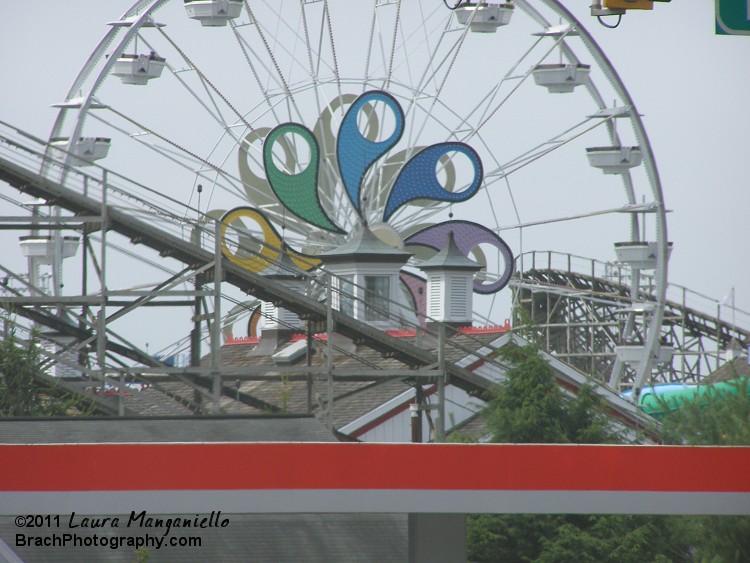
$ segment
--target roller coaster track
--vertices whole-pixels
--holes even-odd
[[[535,252],[523,257],[528,266],[512,283],[515,293],[516,321],[523,319],[533,324],[543,348],[588,374],[603,379],[610,371],[621,336],[623,312],[632,307],[628,268],[619,264],[605,263],[555,252]],[[671,283],[668,290],[661,339],[674,345],[675,354],[671,363],[659,367],[653,378],[654,383],[676,382],[697,383],[719,367],[723,359],[723,352],[733,340],[742,343],[750,341],[750,314]],[[639,303],[653,301],[648,275],[641,279]]]
[[[327,305],[235,265],[217,252],[211,229],[204,229],[202,237],[195,238],[195,221],[186,228],[185,209],[180,202],[159,197],[159,193],[96,166],[99,177],[66,167],[48,155],[46,143],[14,129],[15,136],[0,130],[0,179],[20,192],[34,196],[73,214],[67,219],[70,226],[80,217],[78,229],[100,230],[102,237],[110,230],[178,261],[209,285],[218,259],[221,280],[257,298],[275,303],[314,323],[324,324],[330,314],[334,330],[387,356],[398,360],[410,369],[433,368],[441,363],[437,354],[345,315]],[[547,267],[516,268],[523,273],[513,281],[516,311],[526,311],[540,333],[544,348],[585,373],[603,380],[610,371],[621,329],[617,315],[631,304],[627,268],[589,261],[585,267],[572,268],[572,255],[555,255],[568,263],[566,267],[552,267],[551,253],[547,253]],[[688,306],[684,299],[668,301],[663,334],[678,347],[677,359],[659,371],[656,381],[698,381],[721,361],[719,351],[733,339],[747,341],[750,332],[730,322]],[[93,341],[97,326],[73,321],[69,316],[52,313],[56,297],[45,297],[47,307],[17,302],[12,310],[77,341]],[[451,383],[472,394],[481,394],[492,385],[489,380],[444,359],[442,365]],[[110,352],[144,366],[167,368],[162,362],[139,350],[107,339],[103,346]],[[484,348],[486,355],[477,354],[475,350],[449,350],[446,355],[455,358],[470,356],[494,364],[495,351]],[[205,390],[211,387],[210,374],[203,369],[191,380]],[[648,277],[641,282],[641,300],[648,300]],[[66,303],[80,305],[74,298]],[[250,405],[255,398],[247,396]]]

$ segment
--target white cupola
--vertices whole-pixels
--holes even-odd
[[[305,290],[305,279],[307,274],[294,263],[286,252],[281,252],[279,258],[261,273],[264,277],[275,280],[281,285],[291,290],[304,294]],[[296,314],[283,308],[277,306],[273,303],[263,301],[261,310],[264,318],[264,328],[284,330],[301,330],[304,324]]]
[[[455,244],[453,232],[450,231],[446,245],[435,256],[422,262],[417,266],[427,275],[427,315],[431,319],[427,322],[440,322],[449,324],[456,327],[471,325],[473,314],[473,286],[474,274],[481,269],[481,265],[465,256]]]
[[[383,330],[387,329],[400,328],[403,324],[401,319],[407,317],[407,309],[400,283],[400,271],[412,254],[404,250],[390,246],[377,237],[366,225],[355,232],[351,238],[341,246],[318,256],[332,275],[333,303],[334,308],[357,319]]]

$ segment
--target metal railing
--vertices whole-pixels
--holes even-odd
[[[611,282],[621,286],[629,286],[632,280],[629,266],[616,261],[604,261],[556,251],[530,251],[516,257],[516,270],[523,280],[523,273],[532,270],[555,270],[569,274],[581,274]],[[667,289],[667,301],[676,306],[693,310],[701,314],[730,324],[740,330],[750,332],[750,313],[735,306],[731,301],[731,292],[721,298],[711,297],[681,285],[669,282]],[[647,299],[654,294],[648,289],[654,287],[654,275],[648,272],[641,272],[640,276],[641,296]]]
[[[438,353],[401,338],[395,338],[379,329],[331,308],[330,299],[326,303],[291,290],[256,273],[244,269],[222,257],[216,238],[217,228],[208,228],[206,223],[190,218],[199,216],[198,211],[162,194],[157,190],[95,165],[84,171],[66,165],[53,157],[60,154],[60,149],[49,149],[45,142],[0,121],[0,177],[18,189],[37,196],[90,221],[99,221],[108,227],[102,231],[102,248],[106,247],[106,230],[112,229],[136,242],[146,245],[193,268],[201,267],[207,273],[220,266],[222,280],[261,299],[278,303],[306,319],[331,320],[330,328],[400,361],[413,368],[444,364],[445,372],[458,385],[468,389],[479,390],[489,387],[490,383],[444,359],[448,357],[466,357],[470,355],[491,364],[497,363],[492,354],[477,354],[479,346],[459,345],[443,338],[443,349]],[[310,275],[309,282],[323,295],[331,294],[330,275],[323,271],[321,275]],[[151,358],[145,365],[166,372],[171,370],[161,362]],[[398,318],[395,303],[390,303],[386,315],[390,318]],[[264,241],[252,240],[253,245],[258,248],[268,247]],[[110,366],[115,371],[133,373],[122,366]],[[192,368],[172,369],[176,373],[187,373]],[[105,328],[91,322],[92,331]],[[204,232],[196,238],[194,232],[199,229]],[[106,304],[103,288],[101,306]],[[257,255],[257,249],[243,249]],[[99,361],[105,358],[100,350]],[[419,335],[420,326],[414,329]]]

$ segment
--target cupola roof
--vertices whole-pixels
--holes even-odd
[[[419,262],[418,267],[422,270],[449,270],[478,271],[483,267],[480,264],[464,255],[459,249],[455,243],[453,230],[448,233],[448,240],[446,245],[430,259]]]
[[[349,261],[369,261],[405,263],[413,254],[409,252],[386,244],[372,232],[367,226],[357,230],[349,240],[342,245],[319,255],[322,260],[326,263]]]

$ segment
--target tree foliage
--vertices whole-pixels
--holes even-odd
[[[503,359],[511,363],[512,367],[507,373],[507,379],[494,390],[483,413],[491,431],[493,442],[518,443],[617,443],[622,439],[610,426],[602,408],[602,400],[591,386],[585,386],[573,397],[566,396],[556,381],[553,370],[534,346],[521,347],[509,344],[502,352]]]
[[[468,532],[470,560],[480,562],[511,561],[574,562],[593,561],[631,562],[686,560],[689,546],[673,533],[669,518],[625,515],[497,515],[483,514],[470,517]],[[569,397],[560,389],[552,369],[534,346],[508,346],[503,351],[503,359],[511,364],[504,381],[494,390],[483,412],[494,442],[517,443],[622,443],[623,437],[613,429],[604,413],[602,400],[593,388],[585,386],[575,395]]]
[[[712,395],[699,401],[689,402],[667,416],[662,422],[664,442],[673,444],[730,446],[735,445],[750,446],[750,379],[742,378],[733,382],[737,392]],[[674,524],[681,528],[683,535],[690,538],[693,545],[693,561],[716,563],[743,562],[750,561],[750,517],[713,516],[688,518]]]
[[[36,375],[39,368],[39,355],[36,342],[33,338],[29,343],[21,343],[17,338],[10,322],[6,321],[5,333],[0,336],[0,417],[35,416],[62,416],[68,414],[73,404],[71,400],[52,386],[40,384]]]
[[[695,445],[750,445],[750,378],[739,378],[727,384],[737,392],[708,393],[699,400],[685,402],[681,408],[669,414],[663,421],[662,439],[665,443]]]

